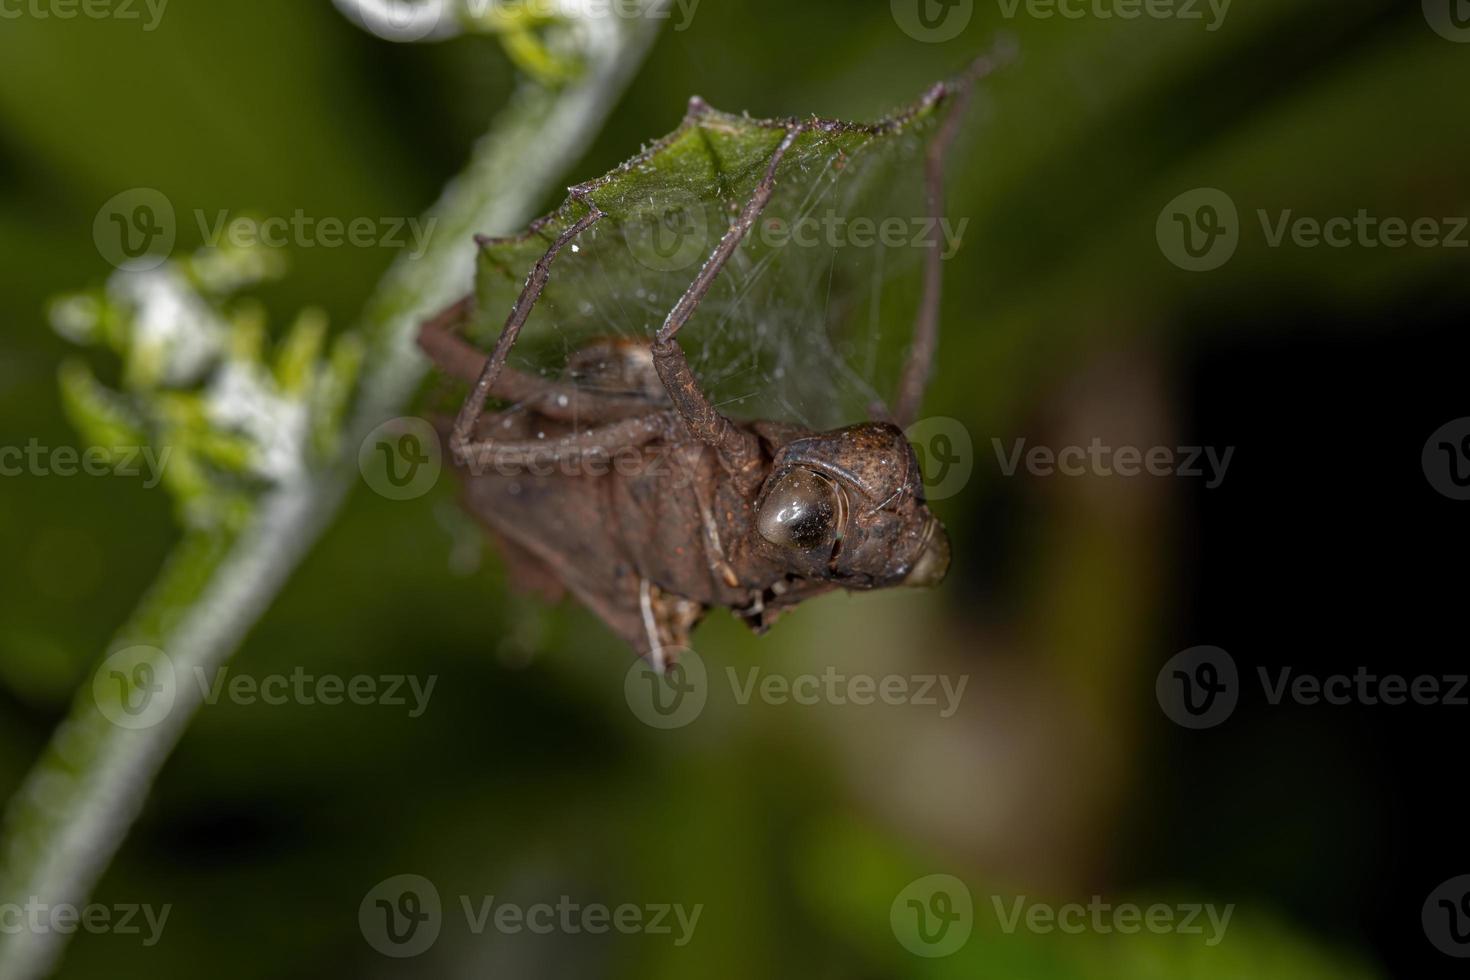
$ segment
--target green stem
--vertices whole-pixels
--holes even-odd
[[[579,22],[585,68],[578,79],[554,91],[524,85],[477,148],[467,170],[453,181],[431,211],[440,228],[429,251],[415,261],[404,256],[391,268],[365,310],[363,334],[369,343],[364,377],[338,464],[296,484],[277,487],[261,500],[250,522],[238,534],[187,534],[142,603],[109,650],[144,644],[165,650],[179,677],[213,672],[226,662],[334,517],[354,483],[356,449],[376,425],[401,411],[420,385],[427,366],[412,345],[417,324],[468,291],[472,280],[474,232],[510,230],[531,218],[531,210],[593,137],[656,34],[657,19],[623,20],[607,17]],[[151,785],[201,702],[198,684],[176,683],[174,705],[161,723],[137,730],[116,726],[102,715],[89,678],[51,742],[8,807],[0,857],[0,901],[78,906],[85,902],[121,845],[146,799]],[[47,975],[59,961],[66,935],[26,930],[0,937],[0,977],[17,980]]]

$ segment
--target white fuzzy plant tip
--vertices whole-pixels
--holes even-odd
[[[76,345],[104,349],[116,363],[114,383],[103,383],[90,359],[70,358],[61,368],[61,395],[67,415],[89,443],[120,468],[144,450],[160,463],[156,480],[173,498],[182,524],[199,530],[241,527],[265,494],[299,486],[335,455],[346,408],[361,364],[362,344],[355,334],[344,334],[328,346],[326,317],[318,310],[303,311],[277,342],[271,343],[264,308],[239,291],[282,274],[284,263],[277,251],[258,247],[209,249],[147,269],[119,269],[98,289],[61,298],[51,306],[53,329]]]
[[[579,77],[586,58],[599,49],[607,49],[617,21],[638,18],[661,20],[667,16],[668,0],[636,0],[620,5],[601,0],[382,0],[332,0],[340,12],[352,22],[377,37],[393,43],[439,42],[465,34],[493,35],[499,39],[507,55],[528,77],[543,85],[556,86]]]

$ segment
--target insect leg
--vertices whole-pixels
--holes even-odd
[[[737,472],[751,469],[758,461],[758,442],[754,436],[736,427],[713,406],[703,391],[675,337],[693,315],[719,275],[769,202],[774,190],[779,164],[807,127],[801,123],[791,123],[775,150],[763,176],[737,218],[724,235],[689,287],[672,309],[657,334],[652,348],[656,369],[681,417],[694,436],[717,450],[728,467]]]
[[[650,580],[640,577],[638,581],[638,601],[639,636],[630,637],[635,647],[648,658],[656,673],[663,673],[673,668],[681,651],[687,649],[690,632],[704,616],[706,609],[701,604],[666,591]]]
[[[648,657],[656,672],[662,674],[666,668],[666,655],[660,639],[652,601],[651,583],[646,579],[640,579],[640,589],[639,600],[641,617],[648,644]]]
[[[677,419],[670,411],[645,414],[608,423],[598,427],[552,439],[524,440],[502,440],[486,437],[463,443],[455,451],[457,460],[475,476],[489,472],[506,473],[526,471],[533,472],[555,466],[585,466],[589,476],[607,472],[607,464],[619,453],[638,450],[650,442],[670,439],[676,435]]]
[[[451,377],[474,384],[483,372],[487,357],[461,336],[459,329],[469,317],[473,304],[473,297],[465,297],[421,325],[417,340],[419,348],[441,371]],[[491,393],[496,397],[503,397],[498,390]]]
[[[574,383],[536,377],[503,363],[488,393],[489,397],[522,404],[549,418],[566,421],[596,424],[611,418],[621,418],[647,409],[622,398],[587,390]],[[461,335],[460,329],[472,314],[473,298],[468,296],[421,325],[418,345],[445,375],[474,384],[484,375],[489,358]]]
[[[451,452],[463,462],[471,446],[474,429],[484,410],[485,404],[505,366],[510,351],[549,279],[551,266],[561,251],[581,233],[606,215],[593,202],[583,200],[589,209],[588,213],[574,223],[556,239],[545,254],[538,260],[506,321],[496,345],[468,396],[458,416],[449,441]]]
[[[937,348],[943,283],[941,243],[935,240],[924,257],[922,294],[913,329],[913,340],[900,378],[892,420],[901,428],[906,428],[916,420],[928,385]],[[944,183],[947,158],[977,80],[990,72],[1005,55],[986,55],[975,62],[960,82],[949,89],[955,100],[927,152],[925,164],[925,196],[927,209],[937,231],[944,218]]]

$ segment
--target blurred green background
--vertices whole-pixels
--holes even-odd
[[[966,31],[944,44],[915,41],[879,0],[704,0],[685,30],[666,29],[593,147],[561,183],[597,176],[676,125],[691,93],[727,110],[876,119],[1010,31],[1022,57],[980,91],[953,173],[948,211],[972,219],[963,250],[949,265],[941,360],[925,413],[959,419],[975,439],[975,474],[962,494],[934,505],[956,540],[955,570],[938,592],[823,598],[758,640],[718,613],[696,635],[708,670],[968,676],[961,708],[737,703],[722,682],[695,723],[670,732],[644,726],[624,702],[628,651],[585,611],[520,597],[458,509],[450,482],[412,504],[360,492],[233,661],[237,672],[436,675],[431,708],[214,705],[199,714],[96,898],[175,907],[157,947],[118,935],[76,937],[63,977],[411,976],[1193,978],[1452,976],[1418,924],[1423,897],[1470,861],[1450,795],[1465,731],[1453,709],[1269,708],[1257,698],[1221,729],[1192,733],[1169,723],[1153,697],[1158,666],[1182,648],[1217,642],[1241,662],[1337,671],[1366,663],[1412,672],[1463,659],[1462,583],[1423,559],[1459,555],[1466,531],[1418,468],[1423,439],[1464,410],[1466,251],[1450,248],[1270,247],[1255,212],[1447,218],[1468,213],[1470,46],[1440,35],[1418,4],[1236,0],[1213,32],[1201,20],[1037,17],[980,2]],[[106,278],[90,229],[101,204],[129,187],[158,187],[178,212],[414,216],[432,201],[511,90],[512,68],[492,39],[392,46],[353,27],[325,0],[173,1],[155,32],[120,20],[0,19],[0,311],[0,446],[77,444],[59,409],[56,366],[73,351],[45,326],[48,299]],[[167,498],[131,480],[0,479],[0,795],[13,790],[177,538]],[[1005,477],[990,440],[1084,445],[1095,436],[1116,444],[1237,446],[1235,469],[1218,490],[1187,480]],[[692,942],[659,935],[473,935],[458,912],[459,895],[517,901],[704,905]],[[1115,901],[1236,904],[1227,938],[1003,931],[991,896],[1059,904],[1096,895]],[[289,277],[260,291],[277,323],[309,303],[350,325],[393,252],[347,247],[293,252]],[[446,901],[446,926],[432,951],[413,961],[382,958],[358,931],[358,904],[380,881],[404,872],[429,877]],[[1210,273],[1182,272],[1161,253],[1154,224],[1168,201],[1195,187],[1223,188],[1241,210],[1241,247]],[[975,935],[952,957],[915,957],[890,929],[890,906],[909,882],[937,872],[962,878],[975,900]]]

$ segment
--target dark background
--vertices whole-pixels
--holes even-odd
[[[449,555],[466,534],[449,486],[407,505],[360,492],[235,658],[237,671],[438,675],[431,710],[417,720],[394,708],[211,706],[199,714],[97,899],[175,905],[162,943],[148,950],[124,936],[78,936],[61,976],[475,975],[1183,978],[1450,977],[1462,969],[1426,941],[1419,910],[1435,886],[1470,869],[1460,816],[1465,707],[1268,705],[1254,681],[1257,666],[1307,673],[1463,673],[1463,504],[1436,493],[1419,463],[1426,438],[1465,410],[1465,250],[1267,247],[1254,211],[1439,218],[1467,214],[1469,47],[1438,36],[1416,4],[1235,1],[1218,32],[1193,21],[1013,18],[983,3],[960,38],[929,46],[899,31],[886,2],[702,3],[688,32],[666,32],[570,182],[603,172],[676,124],[692,92],[732,111],[873,118],[965,62],[1001,28],[1015,33],[1023,58],[983,89],[955,171],[949,212],[972,218],[965,248],[949,267],[942,358],[925,411],[961,420],[976,443],[975,475],[962,494],[934,505],[957,542],[952,577],[934,594],[826,597],[757,641],[719,614],[695,638],[709,668],[969,675],[963,710],[949,720],[919,708],[739,705],[718,696],[688,729],[659,733],[639,723],[622,699],[628,652],[585,612],[516,596],[492,553],[467,574]],[[510,89],[512,70],[491,39],[394,47],[355,29],[323,1],[173,2],[156,33],[118,22],[0,21],[0,299],[9,327],[0,343],[0,445],[77,444],[56,398],[56,366],[74,351],[45,327],[47,300],[107,276],[90,231],[101,203],[130,186],[159,187],[179,209],[411,216],[431,202]],[[125,479],[0,480],[0,793],[14,789],[176,540],[168,499]],[[357,903],[383,878],[422,873],[446,895],[706,905],[694,942],[680,950],[662,937],[473,936],[450,925],[430,955],[403,963],[379,957],[357,931]],[[1237,903],[1227,940],[1207,950],[1197,937],[1002,934],[987,896],[1085,902],[1095,893],[1117,901]],[[1095,435],[1115,444],[1236,446],[1226,480],[1004,477],[990,440],[1084,445]],[[1170,723],[1154,698],[1154,676],[1172,654],[1202,643],[1226,648],[1247,680],[1239,708],[1223,726],[1194,733]],[[293,253],[290,277],[260,290],[277,324],[308,303],[349,324],[392,253],[343,247]],[[964,879],[977,902],[976,936],[953,958],[912,957],[888,929],[889,902],[910,880],[941,871]],[[1242,214],[1241,249],[1214,272],[1181,272],[1161,254],[1154,223],[1167,201],[1203,185],[1227,191]]]

